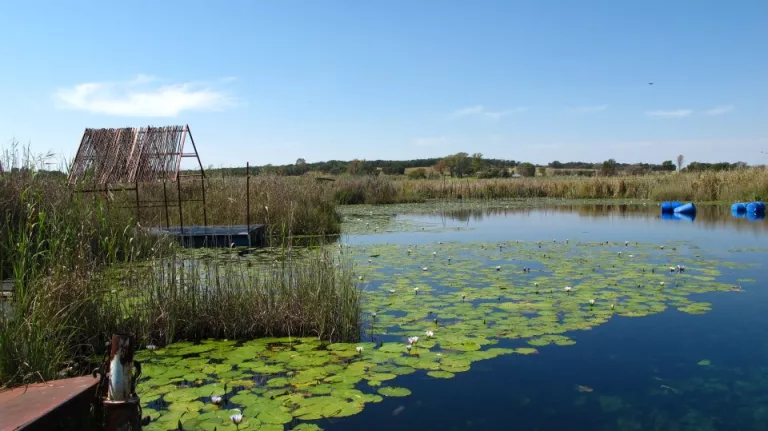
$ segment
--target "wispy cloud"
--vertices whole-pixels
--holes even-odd
[[[608,105],[593,105],[589,106],[580,106],[572,108],[573,111],[577,112],[588,113],[599,112],[604,111],[608,109]]]
[[[128,81],[89,82],[59,89],[54,94],[54,98],[63,108],[85,111],[97,114],[128,117],[175,117],[186,111],[214,111],[226,109],[237,104],[237,99],[218,87],[234,79],[230,77],[224,78],[216,82],[190,82],[165,84],[153,77],[145,75],[139,75]]]
[[[732,105],[721,105],[706,111],[703,113],[706,115],[714,116],[728,113],[734,110],[736,108]]]
[[[644,114],[654,117],[675,118],[689,117],[693,112],[693,111],[689,109],[679,109],[675,110],[661,110],[649,111]]]
[[[457,110],[452,113],[451,117],[457,118],[476,115],[479,116],[483,116],[495,120],[517,113],[523,112],[528,109],[525,107],[516,107],[516,108],[498,111],[488,111],[483,105],[477,105],[475,106],[467,107]]]
[[[439,137],[426,137],[414,138],[412,141],[413,145],[424,147],[438,146],[442,146],[450,143],[450,139],[444,136]]]

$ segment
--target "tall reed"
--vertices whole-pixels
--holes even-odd
[[[450,178],[421,180],[380,178],[376,189],[369,189],[366,194],[358,193],[362,198],[341,200],[338,196],[348,196],[350,190],[364,190],[371,179],[347,177],[337,185],[337,199],[342,203],[371,203],[414,202],[432,199],[482,199],[486,200],[523,198],[594,199],[644,199],[657,200],[731,201],[750,200],[768,196],[768,167],[756,167],[729,171],[692,173],[674,173],[639,176],[595,177],[548,177],[493,179]]]

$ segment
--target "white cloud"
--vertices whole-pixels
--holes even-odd
[[[711,109],[704,112],[704,114],[712,116],[725,114],[734,110],[736,108],[732,105],[722,105]]]
[[[689,109],[679,109],[675,110],[662,110],[650,111],[645,113],[646,115],[655,117],[674,118],[678,118],[687,117],[691,115],[693,111]]]
[[[53,97],[64,108],[85,111],[97,114],[128,117],[175,117],[186,111],[212,111],[221,110],[236,105],[238,100],[216,86],[230,81],[234,78],[228,77],[216,83],[196,82],[161,84],[156,78],[146,75],[139,75],[131,81],[93,82],[79,84],[72,87],[58,89]]]
[[[527,107],[519,107],[511,109],[499,111],[489,111],[482,105],[473,106],[464,108],[455,111],[451,116],[454,118],[476,115],[483,116],[491,119],[496,120],[509,115],[526,111]]]
[[[445,135],[440,137],[428,137],[414,138],[412,141],[413,144],[417,146],[427,147],[432,146],[442,146],[451,142]]]
[[[588,113],[606,111],[604,110],[608,109],[608,105],[596,105],[592,106],[581,106],[573,108],[572,110],[576,112]]]

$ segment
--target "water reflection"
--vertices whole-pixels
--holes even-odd
[[[578,205],[562,205],[546,208],[472,208],[441,211],[440,216],[446,219],[463,222],[476,221],[482,221],[485,217],[513,215],[552,214],[576,214],[584,218],[596,219],[607,218],[656,219],[693,222],[707,229],[713,229],[721,227],[731,227],[737,230],[768,231],[768,223],[765,223],[765,215],[745,214],[732,214],[728,205],[699,205],[695,215],[679,214],[661,214],[658,207],[651,205],[623,204],[580,204]]]

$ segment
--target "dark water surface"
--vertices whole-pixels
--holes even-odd
[[[660,244],[686,241],[706,251],[707,255],[755,265],[746,269],[724,270],[721,280],[738,285],[738,279],[755,279],[739,293],[706,293],[690,298],[713,303],[711,312],[694,316],[670,309],[658,314],[638,318],[616,317],[592,330],[564,334],[577,341],[573,346],[542,346],[537,355],[505,355],[473,364],[471,370],[449,379],[434,379],[419,373],[398,377],[397,385],[409,388],[413,394],[403,398],[386,398],[381,403],[367,404],[361,414],[321,424],[327,430],[768,430],[768,274],[764,265],[768,260],[768,222],[735,218],[719,207],[702,207],[694,220],[660,219],[657,208],[593,206],[526,210],[478,210],[395,216],[401,220],[440,228],[431,230],[348,236],[345,241],[351,244],[463,242],[524,240],[529,241],[635,241]],[[520,347],[526,344],[519,340],[503,340],[496,347]]]

